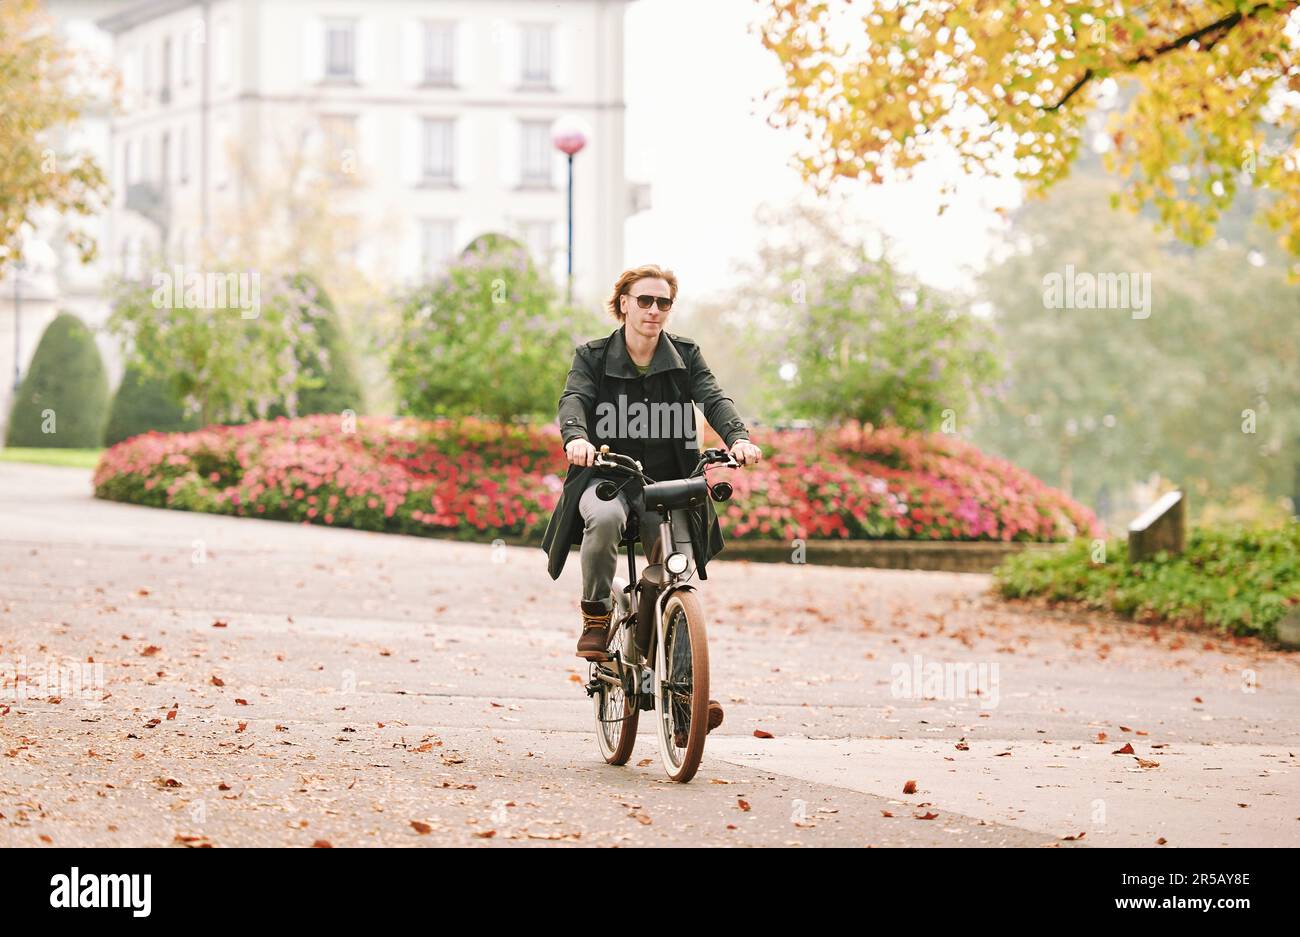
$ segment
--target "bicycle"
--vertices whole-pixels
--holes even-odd
[[[702,757],[706,737],[709,693],[708,645],[702,607],[686,572],[690,565],[687,555],[676,550],[672,534],[672,510],[699,507],[709,497],[718,502],[729,500],[734,489],[726,480],[710,484],[703,472],[709,464],[741,467],[724,449],[706,449],[692,473],[687,478],[656,482],[644,474],[640,462],[602,445],[593,465],[626,471],[630,477],[620,482],[605,479],[597,485],[596,497],[611,501],[628,481],[638,477],[643,484],[641,503],[661,516],[657,556],[647,556],[647,567],[639,579],[635,567],[636,544],[639,540],[640,511],[632,504],[619,546],[627,547],[628,579],[617,576],[611,581],[614,604],[606,661],[591,661],[586,692],[594,704],[599,748],[607,764],[624,765],[632,754],[641,712],[654,709],[662,764],[670,779],[683,784],[693,779]]]

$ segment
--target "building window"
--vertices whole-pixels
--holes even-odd
[[[355,50],[356,25],[354,20],[328,20],[325,27],[325,78],[336,80],[355,80]]]
[[[421,251],[420,270],[425,277],[429,277],[436,273],[451,257],[454,250],[455,222],[449,219],[425,219],[420,222],[420,247]]]
[[[191,60],[192,62],[191,48],[192,40],[190,32],[186,30],[178,43],[180,82],[185,87],[191,86],[192,78]]]
[[[521,170],[520,177],[521,185],[532,187],[552,187],[552,150],[550,134],[550,122],[526,120],[521,122]]]
[[[422,125],[422,175],[424,183],[451,185],[454,174],[454,148],[455,144],[453,120],[444,118],[424,118]]]
[[[160,167],[159,180],[161,188],[165,191],[169,187],[170,181],[171,137],[169,132],[164,131],[161,136],[160,149]]]
[[[188,127],[182,127],[179,132],[179,159],[178,176],[180,184],[184,185],[188,183],[189,179],[189,136]]]
[[[552,86],[553,27],[549,24],[524,24],[521,28],[522,69],[521,76],[522,84],[530,86]]]
[[[424,69],[423,80],[425,84],[446,86],[454,84],[455,56],[455,23],[429,21],[424,24],[423,44],[424,54]]]

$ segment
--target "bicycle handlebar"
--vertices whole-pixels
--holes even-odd
[[[594,466],[623,469],[638,476],[645,482],[654,483],[655,480],[646,475],[638,461],[628,456],[612,452],[607,444],[603,444],[598,450]],[[708,464],[719,464],[729,468],[740,468],[742,464],[736,461],[727,450],[716,448],[704,449],[702,457],[687,478],[694,477]]]

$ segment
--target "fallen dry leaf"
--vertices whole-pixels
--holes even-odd
[[[917,787],[917,782],[914,780],[907,780],[903,787],[903,793],[908,795],[916,793]]]

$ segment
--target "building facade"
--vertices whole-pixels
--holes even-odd
[[[485,230],[507,233],[525,241],[539,263],[562,279],[566,262],[567,165],[550,140],[554,121],[570,114],[587,123],[592,135],[574,161],[574,295],[596,300],[623,267],[623,221],[646,201],[644,190],[625,179],[622,54],[625,0],[446,0],[148,0],[102,18],[123,80],[124,108],[113,122],[111,163],[115,193],[108,246],[118,271],[135,271],[161,245],[167,257],[194,258],[204,243],[221,255],[223,242],[260,223],[293,223],[281,218],[258,218],[275,188],[301,183],[303,172],[331,172],[333,207],[357,233],[355,258],[366,271],[396,285],[420,280]]]
[[[24,370],[44,327],[59,309],[71,309],[96,328],[108,317],[107,285],[115,275],[147,276],[156,262],[197,264],[203,257],[243,257],[250,232],[291,231],[296,221],[272,195],[305,185],[322,194],[345,237],[346,256],[375,281],[397,290],[426,279],[473,238],[489,230],[513,235],[564,285],[567,254],[568,162],[550,140],[556,119],[575,116],[589,128],[588,143],[574,158],[574,300],[598,304],[623,268],[623,221],[648,204],[648,187],[628,182],[624,172],[623,27],[625,0],[49,0],[46,7],[79,50],[110,62],[121,83],[117,94],[105,87],[102,106],[69,132],[96,154],[110,181],[112,197],[105,216],[91,220],[101,257],[87,266],[58,246],[57,257],[19,279],[24,314],[4,382],[6,418],[15,358]],[[120,358],[105,335],[102,342],[114,385],[121,375]],[[42,242],[57,245],[61,218],[38,224]],[[0,310],[13,308],[11,270],[0,283]]]

